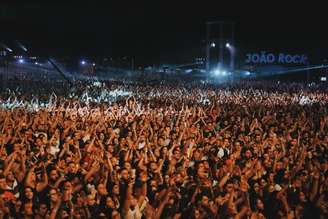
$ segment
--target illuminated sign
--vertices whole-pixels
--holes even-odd
[[[272,53],[267,53],[264,51],[260,52],[262,53],[247,53],[245,63],[250,64],[307,64],[308,62],[308,58],[306,55],[302,54],[303,55],[295,54],[290,54],[280,53],[276,54]]]

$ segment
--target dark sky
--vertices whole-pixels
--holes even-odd
[[[0,28],[2,41],[10,45],[14,39],[18,39],[25,43],[34,53],[39,54],[86,56],[134,56],[141,63],[157,63],[161,61],[171,61],[186,53],[199,52],[204,45],[205,33],[205,22],[213,20],[224,20],[236,22],[236,46],[243,48],[257,48],[282,50],[287,49],[299,49],[327,55],[328,41],[327,26],[328,16],[324,6],[312,3],[308,4],[297,2],[287,4],[279,1],[263,1],[259,3],[248,0],[246,4],[235,1],[167,1],[150,1],[134,0],[124,1],[118,0],[99,3],[95,1],[22,1],[0,1]]]

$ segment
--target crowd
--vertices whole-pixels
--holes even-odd
[[[328,93],[323,89],[317,89],[297,84],[289,85],[251,82],[227,87],[204,84],[145,84],[112,82],[91,84],[79,83],[62,93],[52,90],[41,92],[42,98],[34,94],[39,92],[2,92],[0,100],[0,218],[123,218],[130,219],[153,218],[189,218],[202,219],[209,218],[230,219],[249,218],[253,219],[268,218],[328,218]]]

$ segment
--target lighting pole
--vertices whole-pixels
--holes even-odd
[[[214,32],[214,34],[219,31],[219,36],[214,37],[218,37],[219,57],[219,61],[218,65],[223,67],[224,55],[223,56],[224,49],[224,45],[226,41],[230,41],[233,45],[234,43],[234,37],[235,39],[234,32],[234,22],[220,21],[213,21],[209,22],[206,22],[206,68],[207,72],[209,72],[210,64],[210,42],[212,39],[212,32]],[[234,66],[234,61],[229,65],[233,68]]]
[[[134,57],[132,57],[131,60],[131,66],[133,72],[134,70]]]
[[[206,26],[206,72],[209,72],[210,66],[209,59],[210,61],[210,47],[211,47],[209,38],[210,36],[209,37],[210,33],[210,23],[207,23]]]
[[[227,46],[225,47],[229,50],[230,56],[230,69],[233,70],[234,70],[234,63],[235,51],[235,47],[229,43],[227,42],[225,46]]]
[[[223,65],[223,51],[224,47],[223,42],[223,23],[220,23],[219,29],[220,28],[219,44],[219,60],[218,67],[222,67]]]
[[[309,83],[310,73],[309,65],[309,61],[307,61],[307,74],[306,72],[307,80],[307,85]]]

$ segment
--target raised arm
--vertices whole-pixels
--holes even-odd
[[[42,164],[43,174],[43,181],[38,183],[37,183],[36,187],[36,191],[39,192],[43,191],[47,186],[48,184],[48,178],[46,169],[44,165],[45,164]]]
[[[161,201],[155,212],[155,214],[154,219],[160,219],[163,211],[166,204],[168,203],[169,199],[173,194],[171,191],[167,191],[165,196],[163,200],[164,201]]]
[[[34,188],[35,186],[35,185],[32,181],[32,177],[34,176],[32,176],[34,173],[35,165],[33,165],[30,169],[27,175],[25,182],[25,186],[28,187]]]
[[[100,166],[99,162],[94,161],[96,162],[93,163],[91,168],[85,176],[84,179],[86,183],[90,177],[91,177],[99,170]]]
[[[24,180],[26,173],[26,156],[25,154],[21,154],[20,166],[20,170],[17,174],[17,179],[20,183],[21,182]]]
[[[123,208],[122,211],[123,215],[127,214],[128,211],[130,207],[130,203],[132,198],[132,192],[134,183],[132,180],[128,185],[127,191],[126,192],[126,196],[124,202]]]
[[[140,176],[140,180],[142,184],[142,191],[140,197],[138,198],[138,202],[139,206],[141,206],[145,199],[147,195],[147,172],[142,172]]]

